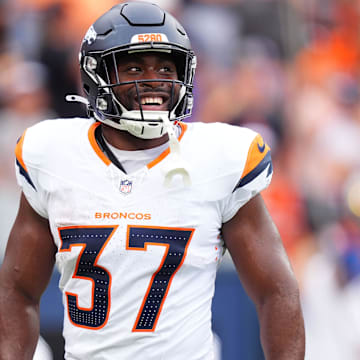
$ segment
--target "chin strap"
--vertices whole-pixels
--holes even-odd
[[[67,95],[65,96],[65,100],[69,102],[79,102],[84,104],[88,106],[89,104],[89,100],[84,97],[78,95],[72,94],[71,95]]]
[[[181,175],[185,186],[191,186],[191,180],[189,172],[187,169],[188,166],[183,158],[181,158],[180,144],[175,133],[173,126],[167,116],[163,116],[162,119],[169,137],[170,149],[170,153],[167,160],[167,165],[164,167],[165,177],[164,185],[170,188],[172,180],[175,175]]]

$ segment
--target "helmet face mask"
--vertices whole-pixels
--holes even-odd
[[[179,91],[183,83],[178,80],[177,71],[177,67],[173,60],[173,55],[155,52],[135,53],[128,54],[123,52],[112,56],[108,56],[105,62],[106,66],[106,75],[107,83],[111,83],[110,92],[112,92],[119,112],[123,113],[127,111],[137,110],[143,113],[150,109],[150,111],[155,109],[169,112],[169,117],[171,116],[171,112],[179,98]],[[144,78],[138,75],[146,69],[146,65],[156,69],[160,67],[161,71],[159,75],[154,75],[150,78]],[[154,103],[152,107],[145,104],[150,96]],[[157,101],[158,106],[154,106]]]
[[[177,20],[154,4],[139,2],[116,5],[93,24],[85,36],[80,53],[80,66],[83,88],[89,101],[89,112],[98,120],[118,129],[128,131],[135,136],[148,139],[162,136],[165,132],[164,128],[163,117],[167,117],[170,121],[181,120],[191,115],[193,81],[196,65],[196,58],[193,52],[188,38],[184,30]],[[118,72],[119,62],[125,61],[133,54],[140,56],[144,54],[152,54],[170,59],[176,66],[177,76],[172,78],[161,77],[153,79],[122,80]],[[143,89],[151,86],[160,87],[169,93],[164,96],[168,106],[152,110],[142,104]],[[131,87],[134,95],[137,99],[138,108],[132,108],[121,100],[120,94],[125,87]]]

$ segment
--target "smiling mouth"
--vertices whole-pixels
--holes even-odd
[[[169,98],[164,96],[148,96],[150,95],[144,96],[145,95],[141,96],[141,106],[143,110],[147,110],[168,111],[169,109]],[[139,103],[137,100],[136,103],[139,107]]]
[[[164,102],[163,98],[161,97],[142,97],[141,102],[142,105],[150,105],[159,106],[163,104]]]

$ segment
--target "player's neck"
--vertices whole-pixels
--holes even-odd
[[[119,130],[111,127],[105,124],[101,124],[102,130],[103,135],[106,141],[113,146],[121,150],[126,150],[130,151],[150,149],[161,145],[168,141],[168,135],[166,134],[159,138],[153,139],[143,139],[136,137],[125,131]]]

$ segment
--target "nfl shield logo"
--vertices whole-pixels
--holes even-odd
[[[132,181],[125,179],[127,180],[121,180],[120,185],[120,191],[121,193],[126,195],[130,193],[132,189]]]

